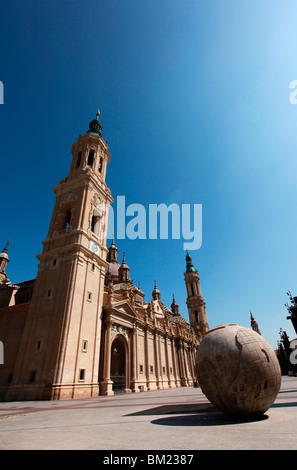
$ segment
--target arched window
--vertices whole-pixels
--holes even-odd
[[[94,151],[90,150],[89,154],[88,159],[87,165],[92,167],[94,162]]]
[[[66,218],[66,223],[65,228],[68,228],[70,226],[71,216],[71,211],[69,211],[68,213],[67,211]]]
[[[192,295],[196,295],[194,293],[194,288],[192,282],[191,285],[191,289]]]
[[[72,221],[72,215],[71,210],[65,208],[65,211],[61,212],[59,215],[58,225],[56,229],[58,232],[66,230],[70,228]]]
[[[79,152],[77,157],[76,164],[76,168],[79,168],[81,163],[81,159],[82,155],[81,152]]]

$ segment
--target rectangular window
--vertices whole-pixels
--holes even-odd
[[[94,272],[95,270],[95,265],[93,262],[91,265],[91,271]]]
[[[83,369],[80,369],[79,376],[79,381],[84,381],[85,379],[85,371],[87,370]]]
[[[79,167],[81,163],[81,160],[82,154],[83,153],[79,152],[77,157],[76,164],[76,168],[80,168]]]
[[[47,293],[47,296],[48,298],[51,297],[51,289],[49,289]]]
[[[94,152],[92,149],[89,153],[87,164],[87,165],[92,167],[93,166],[94,158]]]
[[[34,382],[35,380],[36,375],[36,371],[31,371],[29,379],[30,382]]]
[[[150,372],[152,375],[153,371],[153,366],[150,366]]]
[[[36,348],[37,351],[40,351],[41,347],[41,341],[40,339],[37,343]]]
[[[92,292],[88,292],[88,297],[87,298],[90,303],[92,300]]]
[[[7,380],[7,383],[10,384],[12,382],[13,374],[14,373],[9,373]]]
[[[82,350],[83,352],[87,352],[88,342],[87,340],[83,340],[82,346]]]
[[[163,367],[163,374],[165,374],[165,367]]]
[[[143,373],[143,365],[140,365],[140,373]]]
[[[55,259],[53,259],[53,261],[52,265],[55,266],[56,266],[56,264],[57,260]]]
[[[195,321],[198,322],[198,313],[196,309],[195,312]]]

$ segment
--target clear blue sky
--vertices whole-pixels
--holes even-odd
[[[203,247],[190,254],[199,273],[210,326],[228,322],[249,326],[251,309],[263,335],[275,348],[280,327],[287,331],[292,340],[296,335],[286,316],[287,289],[297,296],[296,243],[297,106],[290,103],[290,82],[297,79],[297,5],[295,1],[256,0],[151,0],[147,1],[101,0],[84,1],[42,0],[5,1],[1,0],[0,79],[4,85],[4,104],[0,106],[1,144],[1,247],[11,236],[9,277],[15,283],[37,277],[37,254],[42,251],[42,242],[46,236],[54,204],[53,187],[69,172],[71,144],[84,132],[100,107],[104,139],[108,141],[111,155],[107,176],[107,183],[114,197],[125,195],[127,203],[156,203],[203,204]],[[148,301],[156,278],[165,305],[170,306],[173,292],[183,314],[187,319],[186,292],[184,284],[185,254],[182,240],[118,240],[117,245],[121,254],[124,249],[135,285],[139,281]]]

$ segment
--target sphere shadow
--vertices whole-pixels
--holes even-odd
[[[155,425],[174,426],[211,426],[234,425],[248,423],[266,420],[269,416],[264,414],[256,416],[234,417],[229,416],[222,412],[213,412],[209,414],[194,414],[177,416],[173,416],[157,419],[150,422]]]

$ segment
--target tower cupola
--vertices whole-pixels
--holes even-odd
[[[173,293],[173,300],[171,306],[171,310],[174,316],[176,316],[180,315],[179,310],[179,305],[176,303],[175,298]]]
[[[161,300],[161,294],[158,288],[157,289],[156,279],[154,279],[154,289],[152,293],[152,299],[155,300]]]
[[[126,263],[125,256],[125,250],[123,253],[123,259],[122,263],[119,268],[119,278],[121,282],[129,282],[131,281],[130,276],[130,269]]]
[[[118,249],[114,243],[114,239],[113,237],[111,245],[109,246],[107,255],[106,259],[109,264],[109,266],[106,275],[106,281],[114,280],[118,280],[119,272],[118,253]]]
[[[186,272],[196,272],[196,270],[193,265],[191,256],[189,254],[187,250],[186,261],[187,265],[186,266]]]
[[[107,257],[107,261],[110,263],[118,263],[118,249],[114,243],[114,237],[110,246],[108,249]]]
[[[100,112],[98,109],[96,116],[96,118],[91,121],[89,125],[89,130],[86,132],[89,133],[96,134],[100,136],[101,136],[102,125],[99,119]]]

